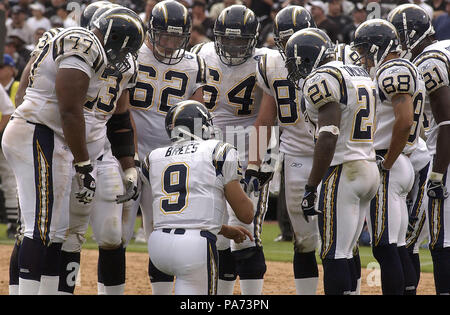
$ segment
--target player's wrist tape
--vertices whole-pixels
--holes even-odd
[[[442,174],[435,172],[431,172],[429,176],[429,180],[432,181],[442,182],[443,178],[443,174]]]
[[[257,165],[253,164],[248,164],[247,169],[248,170],[253,170],[257,172],[259,171],[259,167]]]
[[[125,178],[130,181],[135,182],[137,181],[137,175],[138,177],[137,171],[135,167],[133,167],[126,169],[124,172]]]
[[[340,133],[340,131],[338,127],[333,125],[327,125],[329,126],[324,126],[320,127],[317,133],[318,136],[321,132],[328,132],[336,136],[338,136]]]
[[[136,167],[140,167],[141,165],[141,164],[137,151],[134,156],[135,166]]]
[[[74,162],[74,166],[79,167],[81,167],[86,166],[91,164],[91,161],[89,160],[84,161],[75,163]]]

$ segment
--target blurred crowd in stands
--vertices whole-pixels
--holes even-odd
[[[357,26],[368,18],[375,16],[377,8],[381,18],[385,18],[391,9],[400,4],[407,3],[408,0],[368,0],[360,1],[338,0],[315,0],[311,1],[301,0],[178,0],[191,10],[192,18],[192,32],[189,47],[201,42],[213,40],[213,33],[214,21],[224,8],[234,4],[243,4],[252,9],[258,17],[261,26],[258,41],[258,46],[275,47],[273,37],[273,20],[278,11],[288,5],[301,5],[310,10],[318,27],[326,31],[332,40],[341,42],[350,43]],[[31,51],[38,40],[46,30],[55,27],[69,27],[78,25],[79,14],[86,5],[95,1],[75,0],[0,0],[0,10],[5,11],[6,36],[5,49],[4,53],[10,55],[14,61],[16,78],[18,78],[27,62]],[[450,39],[450,0],[409,0],[409,2],[414,3],[424,8],[429,14],[433,21],[437,40]],[[152,9],[158,0],[111,0],[134,10],[140,14],[144,22],[148,22]],[[370,4],[375,1],[378,5]]]

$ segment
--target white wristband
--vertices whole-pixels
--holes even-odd
[[[318,130],[317,135],[318,135],[322,132],[328,132],[334,135],[338,136],[340,133],[340,131],[338,127],[333,125],[329,125],[327,126],[323,126]]]
[[[431,172],[429,176],[429,180],[434,181],[436,181],[441,182],[443,179],[443,174],[442,174],[435,172]]]
[[[250,170],[259,171],[259,167],[257,165],[253,164],[248,164],[247,169],[248,170]]]
[[[133,167],[126,169],[124,172],[125,178],[130,181],[135,182],[137,181],[137,175],[138,177],[137,171],[135,167]]]
[[[88,165],[92,164],[91,163],[91,161],[89,160],[84,161],[75,163],[74,162],[74,166],[82,167]]]

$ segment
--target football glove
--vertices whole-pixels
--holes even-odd
[[[257,166],[253,164],[249,164],[245,172],[243,182],[240,182],[243,184],[243,188],[245,192],[249,197],[253,191],[255,197],[259,196],[259,183],[258,174],[259,170],[258,166]]]
[[[377,166],[379,170],[380,174],[384,172],[389,171],[389,169],[386,169],[383,165],[383,164],[385,160],[383,156],[377,155],[376,156],[376,160]]]
[[[134,167],[132,167],[127,169],[124,172],[124,177],[125,193],[116,197],[116,203],[121,204],[119,203],[124,203],[132,199],[136,201],[140,193],[141,187],[141,182],[139,178],[137,169]]]
[[[75,194],[76,199],[81,203],[87,204],[93,201],[95,193],[96,188],[96,184],[95,180],[93,176],[93,167],[91,164],[90,160],[83,162],[75,163],[75,167],[76,173],[75,175],[77,184],[78,184],[78,188]]]
[[[448,198],[449,194],[447,190],[447,189],[443,183],[443,174],[438,173],[434,172],[431,172],[427,183],[427,194],[429,198],[436,199],[444,200],[444,199]]]
[[[316,187],[307,185],[305,185],[305,192],[302,201],[301,205],[303,212],[304,217],[307,222],[309,222],[309,217],[311,217],[317,215],[321,213],[321,211],[316,210],[315,206],[317,197],[317,194]]]

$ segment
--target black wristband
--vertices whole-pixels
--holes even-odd
[[[305,192],[315,192],[317,191],[317,187],[316,186],[312,186],[307,184],[306,186],[305,184]]]

